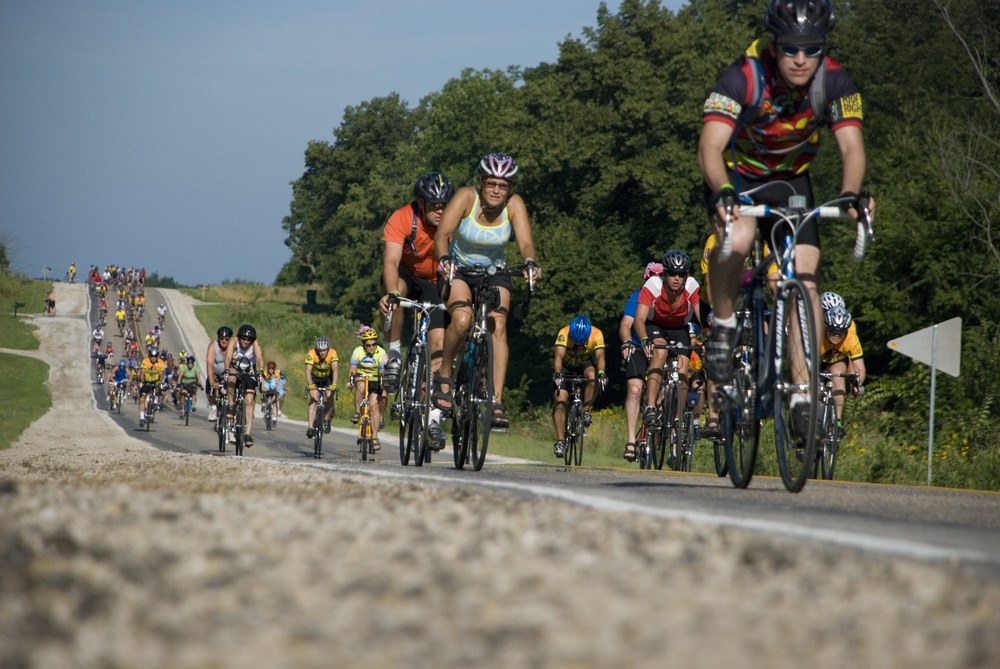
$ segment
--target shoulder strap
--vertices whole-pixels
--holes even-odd
[[[413,211],[411,232],[406,239],[407,244],[414,255],[420,257],[415,246],[415,240],[418,228],[418,206],[416,201],[412,201],[412,207]]]
[[[744,101],[744,110],[740,120],[744,123],[755,116],[761,104],[765,88],[763,67],[760,58],[760,54],[766,46],[766,42],[761,38],[750,45],[745,54],[749,67],[746,97]],[[826,115],[826,79],[827,63],[824,57],[810,85],[810,102],[815,119],[821,123],[825,121]]]
[[[821,62],[817,71],[813,78],[810,89],[810,100],[813,112],[817,121],[821,123],[825,122],[826,118],[826,78],[827,64],[825,56]]]

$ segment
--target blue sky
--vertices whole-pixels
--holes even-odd
[[[72,261],[83,267],[113,263],[141,266],[188,285],[241,278],[270,284],[289,255],[280,221],[288,212],[292,181],[301,175],[307,141],[330,140],[345,107],[397,91],[412,106],[467,68],[529,67],[558,59],[558,43],[595,24],[599,0],[510,0],[500,3],[394,0],[348,3],[341,0],[226,1],[80,0],[0,0],[0,240],[6,242],[14,270],[37,278],[45,265],[60,277]],[[676,9],[682,0],[666,0],[663,5]]]

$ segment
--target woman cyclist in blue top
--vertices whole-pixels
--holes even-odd
[[[477,264],[486,265],[505,258],[505,247],[513,233],[521,254],[529,268],[525,275],[537,280],[542,273],[535,263],[535,250],[532,240],[530,223],[523,199],[512,191],[519,174],[519,168],[514,158],[503,153],[490,153],[480,160],[478,188],[464,187],[458,190],[446,209],[435,234],[435,249],[439,262],[439,287],[443,295],[448,290],[446,304],[452,319],[445,333],[442,364],[435,376],[435,403],[443,410],[451,409],[452,399],[450,381],[453,359],[470,326],[473,315],[472,293],[481,278],[469,276],[464,270]],[[490,314],[490,328],[493,338],[495,398],[493,423],[494,429],[507,430],[509,423],[502,401],[503,389],[508,359],[506,324],[512,285],[509,277],[500,277],[493,282],[499,287],[500,306]],[[454,267],[454,274],[449,290],[448,279]]]

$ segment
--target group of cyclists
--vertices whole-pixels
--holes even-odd
[[[827,36],[837,22],[829,0],[769,0],[764,18],[766,32],[724,71],[706,97],[697,157],[704,184],[706,210],[713,228],[702,254],[702,286],[693,276],[692,257],[683,249],[671,249],[645,267],[642,284],[628,297],[619,326],[626,381],[625,415],[628,435],[623,456],[635,460],[637,425],[657,422],[658,399],[668,361],[676,357],[683,397],[692,384],[710,398],[714,387],[732,379],[736,326],[734,302],[747,277],[747,260],[758,232],[767,241],[773,220],[741,216],[742,193],[753,189],[756,202],[782,207],[790,192],[804,197],[807,208],[815,204],[808,167],[818,150],[821,126],[830,129],[842,157],[841,193],[848,216],[858,218],[865,167],[861,96],[845,69],[827,54]],[[440,423],[454,408],[452,369],[456,353],[473,323],[475,289],[484,279],[475,268],[505,264],[505,249],[513,235],[524,263],[523,279],[533,283],[541,278],[526,205],[515,190],[521,173],[517,161],[506,153],[492,152],[480,158],[476,183],[459,189],[441,172],[422,173],[413,185],[413,199],[393,212],[384,225],[381,312],[386,317],[402,297],[441,306],[430,312],[428,339],[432,371],[430,435],[433,449],[443,448],[446,438]],[[244,323],[235,333],[227,326],[220,328],[206,355],[206,385],[212,418],[220,401],[231,407],[235,383],[242,383],[247,397],[246,446],[252,446],[253,397],[261,386],[283,398],[282,374],[272,362],[261,368],[264,359],[254,327]],[[822,335],[822,363],[828,369],[854,371],[864,381],[863,355],[852,317],[839,295],[818,292],[819,230],[814,219],[795,234],[795,272],[805,285]],[[558,332],[553,353],[554,454],[561,458],[568,391],[562,381],[566,374],[585,376],[584,408],[588,409],[607,380],[604,334],[581,312]],[[364,325],[355,334],[362,341],[350,357],[349,385],[354,387],[354,421],[366,387],[378,451],[377,427],[384,415],[386,394],[397,391],[403,363],[403,318],[394,318],[386,331],[387,349],[380,347],[376,330]],[[513,286],[508,275],[489,277],[498,293],[487,320],[493,345],[493,384],[492,430],[505,431],[510,423],[502,397],[509,355],[506,328]],[[304,358],[309,404],[308,437],[312,437],[319,394],[337,390],[339,359],[327,336],[319,336]],[[800,394],[792,396],[792,433],[801,437],[809,432],[808,398]],[[702,435],[711,439],[723,436],[712,402],[706,402],[708,415]],[[333,402],[328,402],[321,428],[328,431]],[[124,331],[119,314],[138,305],[119,303],[115,316]],[[841,377],[837,409],[840,416],[845,391]],[[153,375],[158,365],[149,356],[147,366]],[[780,189],[760,188],[780,181]]]

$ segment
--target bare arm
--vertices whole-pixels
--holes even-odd
[[[639,336],[640,340],[645,340],[647,337],[646,321],[649,311],[649,307],[639,302],[633,325],[637,335]]]
[[[478,195],[472,187],[462,187],[454,196],[443,213],[441,221],[435,234],[435,253],[438,258],[448,255],[448,248],[451,236],[457,227],[460,220],[468,215],[472,210],[475,200]]]
[[[733,128],[725,122],[708,120],[704,123],[700,137],[697,156],[699,168],[708,187],[714,192],[729,182],[729,173],[723,158],[724,153],[733,134]],[[725,212],[721,212],[720,216],[724,218]]]
[[[841,154],[842,164],[842,177],[841,192],[848,192],[859,193],[863,185],[866,168],[866,158],[861,128],[853,125],[849,125],[840,128],[835,132],[834,136]]]
[[[619,324],[619,337],[623,346],[631,342],[632,338],[631,330],[635,319],[633,316],[623,315]]]
[[[553,364],[553,373],[561,373],[563,370],[563,358],[567,347],[558,345],[554,347]]]
[[[390,293],[395,290],[401,290],[399,275],[398,269],[403,255],[403,245],[393,242],[386,242],[383,257],[383,270],[382,275],[384,287],[386,294]],[[383,315],[388,314],[388,302],[387,295],[384,295],[379,303],[380,310]]]

